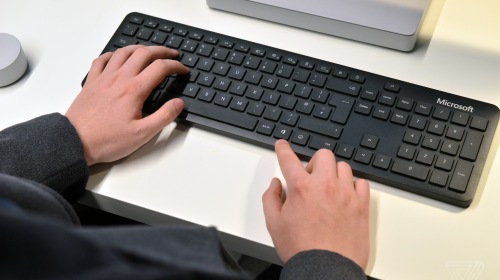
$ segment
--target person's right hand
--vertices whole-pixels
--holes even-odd
[[[367,181],[362,179],[354,181],[351,168],[347,163],[343,162],[336,163],[334,155],[331,151],[324,149],[317,151],[305,168],[288,143],[283,140],[279,140],[274,144],[281,170],[287,184],[286,200],[282,200],[282,182],[275,177],[263,196],[263,204],[267,227],[280,259],[285,263],[298,252],[316,249],[336,252],[352,260],[362,268],[366,270],[369,254],[369,187]]]

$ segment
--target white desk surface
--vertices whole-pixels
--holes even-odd
[[[434,0],[427,14],[416,51],[404,53],[209,9],[204,0],[66,1],[14,1],[0,0],[0,32],[12,34],[19,38],[29,61],[30,71],[20,82],[0,89],[0,129],[45,113],[56,112],[64,113],[81,88],[80,84],[92,61],[101,51],[125,15],[130,12],[137,11],[330,61],[495,104],[500,107],[500,18],[498,14],[500,3],[496,0]],[[184,222],[217,226],[230,249],[268,260],[276,260],[262,215],[261,196],[273,176],[281,176],[273,151],[257,147],[198,129],[173,124],[131,156],[116,163],[93,167],[85,203],[150,224]],[[500,272],[498,257],[500,250],[500,187],[500,157],[498,150],[500,131],[497,132],[487,164],[489,171],[482,177],[476,199],[468,209],[457,208],[373,182],[371,201],[371,259],[366,273],[384,279],[498,279]]]

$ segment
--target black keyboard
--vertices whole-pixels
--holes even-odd
[[[283,138],[289,141],[296,152],[306,160],[318,149],[325,148],[334,151],[338,160],[346,161],[352,166],[355,175],[461,207],[468,207],[473,200],[499,118],[499,109],[493,105],[329,62],[162,19],[138,13],[127,15],[103,51],[107,52],[132,44],[161,45],[180,50],[179,60],[191,69],[190,75],[169,77],[154,90],[144,105],[143,111],[147,114],[153,112],[171,97],[181,97],[185,102],[185,109],[179,119],[249,142],[272,148],[276,139]]]

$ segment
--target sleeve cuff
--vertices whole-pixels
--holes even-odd
[[[285,279],[289,280],[294,279],[368,279],[362,268],[351,260],[341,255],[334,252],[323,250],[311,250],[301,252],[292,257],[284,266],[282,270],[280,279]]]
[[[54,113],[36,118],[26,122],[15,125],[0,132],[0,151],[2,155],[0,162],[0,172],[15,176],[32,180],[45,185],[68,198],[72,198],[77,193],[81,193],[84,189],[88,179],[88,168],[84,157],[83,148],[79,137],[75,129],[66,117],[58,113]]]

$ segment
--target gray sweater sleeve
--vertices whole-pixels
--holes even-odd
[[[342,279],[348,279],[352,280],[359,279],[368,279],[361,267],[360,267],[351,260],[339,254],[333,252],[322,250],[311,250],[298,253],[294,256],[286,263],[281,272],[280,279],[285,280],[305,280],[310,279],[319,280],[323,279],[327,280]]]
[[[75,129],[66,117],[58,113],[54,113],[36,118],[32,120],[12,126],[0,132],[0,173],[31,180],[46,186],[61,194],[71,200],[84,190],[88,177],[88,168],[84,157],[82,144]]]

